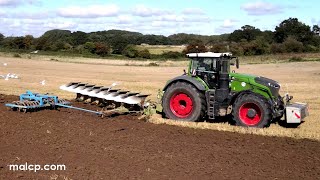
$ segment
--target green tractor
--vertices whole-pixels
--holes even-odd
[[[238,58],[233,57],[231,53],[217,53],[208,52],[204,53],[195,53],[187,54],[187,57],[191,59],[189,65],[188,71],[183,74],[167,82],[163,90],[162,103],[163,115],[169,119],[185,121],[193,121],[214,120],[219,117],[227,116],[231,116],[232,122],[236,125],[250,127],[268,127],[272,121],[281,119],[286,114],[285,118],[287,123],[293,123],[300,124],[308,114],[307,104],[301,103],[290,103],[292,97],[287,94],[282,98],[279,93],[280,87],[279,82],[263,77],[230,72],[230,66],[235,65],[239,69],[239,63]]]

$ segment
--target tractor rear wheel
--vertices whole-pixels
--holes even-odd
[[[206,104],[204,93],[198,90],[192,85],[188,83],[184,82],[177,82],[170,85],[165,92],[162,99],[162,105],[164,114],[167,118],[175,120],[188,121],[199,121],[205,116]]]
[[[236,125],[240,126],[251,127],[257,127],[261,128],[265,127],[269,125],[272,119],[271,111],[271,107],[267,100],[262,96],[257,94],[244,94],[239,96],[236,100],[233,105],[232,111],[233,121],[234,119]]]

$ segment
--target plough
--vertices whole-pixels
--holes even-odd
[[[81,101],[87,103],[95,104],[101,107],[110,108],[114,109],[122,106],[126,108],[130,111],[141,111],[150,104],[145,102],[146,98],[150,95],[145,95],[138,93],[127,91],[128,90],[113,89],[113,86],[107,86],[109,87],[102,86],[98,86],[86,83],[78,82],[72,82],[65,85],[60,86],[60,89],[70,92],[76,93],[76,100]]]

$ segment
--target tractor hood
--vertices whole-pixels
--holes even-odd
[[[258,86],[261,87],[261,85],[269,89],[274,97],[276,97],[279,95],[280,85],[278,82],[268,78],[260,76],[251,75],[247,74],[231,73],[230,74],[231,79],[238,81],[244,82],[254,86]]]
[[[230,77],[236,79],[240,81],[249,82],[250,78],[252,80],[258,76],[256,76],[248,74],[233,73],[230,73]]]
[[[273,96],[277,97],[279,95],[280,85],[278,82],[268,78],[259,76],[259,77],[254,78],[254,80],[255,82],[265,86],[269,88]]]

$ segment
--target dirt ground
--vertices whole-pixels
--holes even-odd
[[[10,96],[0,95],[0,179],[145,179],[316,179],[320,177],[320,142],[304,139],[296,139],[240,134],[231,132],[223,132],[211,130],[204,130],[165,125],[158,125],[139,120],[137,116],[128,115],[102,119],[89,113],[69,109],[51,110],[44,110],[25,114],[7,110],[3,103],[17,100],[17,96]],[[26,164],[65,164],[67,169],[63,171],[40,171],[36,172],[9,171],[8,164]],[[88,107],[81,104],[75,103],[75,106]]]

